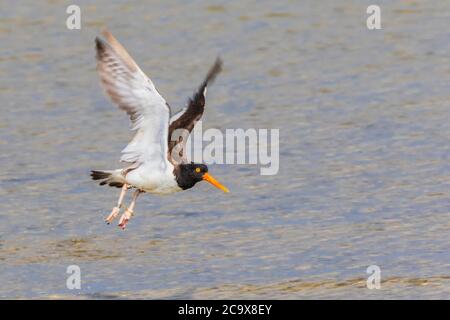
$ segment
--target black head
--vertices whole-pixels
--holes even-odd
[[[184,190],[191,188],[198,182],[204,180],[209,182],[218,188],[224,191],[224,192],[228,192],[228,189],[222,185],[209,174],[208,173],[208,167],[203,164],[197,164],[192,162],[189,164],[180,164],[175,168],[174,172],[178,185]]]

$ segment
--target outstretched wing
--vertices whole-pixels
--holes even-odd
[[[104,30],[103,35],[107,42],[96,37],[97,67],[103,88],[115,104],[129,115],[132,125],[131,129],[136,132],[132,140],[122,151],[121,161],[133,163],[146,163],[155,162],[155,165],[167,162],[167,138],[170,113],[170,107],[159,93],[152,82],[144,73],[123,47],[110,32]]]
[[[169,152],[168,156],[170,161],[173,163],[187,162],[185,151],[184,150],[187,139],[190,133],[193,129],[198,120],[202,117],[204,111],[205,101],[205,97],[208,85],[213,82],[216,77],[222,70],[222,60],[218,57],[209,71],[205,79],[196,92],[193,97],[189,99],[188,105],[179,112],[172,116],[170,122],[168,140]]]

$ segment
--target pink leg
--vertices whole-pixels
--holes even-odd
[[[113,208],[111,213],[105,220],[107,224],[109,224],[116,218],[120,211],[120,209],[122,206],[124,197],[128,188],[128,184],[124,184],[121,191],[118,202],[116,207]]]
[[[121,218],[120,218],[118,226],[123,229],[125,229],[125,227],[129,220],[130,220],[134,213],[134,209],[138,195],[142,192],[138,189],[133,193],[132,200],[129,207],[126,210],[124,214],[122,214]]]

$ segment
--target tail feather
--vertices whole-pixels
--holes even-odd
[[[93,180],[101,180],[99,184],[104,185],[108,184],[109,186],[121,188],[125,182],[124,177],[120,174],[121,170],[119,169],[120,170],[110,171],[106,171],[92,170],[91,172],[91,176]]]
[[[101,180],[109,178],[112,174],[111,172],[101,171],[92,170],[91,172],[91,176],[93,180]]]

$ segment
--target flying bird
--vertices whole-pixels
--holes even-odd
[[[91,171],[92,180],[100,180],[100,185],[106,185],[121,188],[120,194],[117,204],[105,221],[109,224],[119,215],[127,190],[135,188],[130,205],[120,217],[118,225],[123,230],[133,215],[137,198],[141,193],[164,194],[169,194],[192,188],[197,182],[206,181],[225,192],[229,192],[227,188],[221,184],[208,173],[208,167],[204,164],[189,162],[184,151],[187,138],[204,111],[206,90],[208,86],[222,69],[222,61],[218,57],[207,74],[205,79],[184,108],[172,116],[170,106],[160,94],[150,79],[139,67],[125,49],[109,31],[102,31],[105,41],[99,37],[95,38],[97,69],[103,89],[110,98],[119,108],[127,113],[131,122],[131,130],[135,132],[134,136],[127,146],[122,150],[121,162],[126,164],[123,168],[112,170],[95,170]]]

